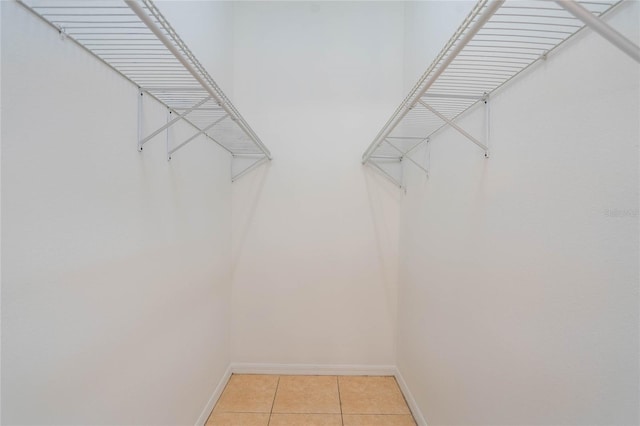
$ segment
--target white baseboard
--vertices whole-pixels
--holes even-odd
[[[206,422],[214,407],[217,401],[221,395],[227,383],[231,376],[232,372],[231,364],[229,365],[208,401],[197,421],[195,426],[203,426]]]
[[[423,415],[407,385],[399,369],[395,368],[395,372],[394,375],[409,407],[416,422],[418,426],[427,426],[427,423]]]
[[[232,372],[236,374],[267,374],[290,375],[391,375],[395,375],[397,371],[396,367],[392,365],[343,365],[321,364],[279,364],[257,363],[232,363],[230,367]]]

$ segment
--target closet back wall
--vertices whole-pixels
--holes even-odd
[[[137,89],[68,39],[63,42],[56,31],[18,4],[8,0],[2,5],[2,424],[195,424],[229,363],[231,185],[229,181],[229,156],[212,143],[198,139],[175,155],[169,164],[165,159],[164,134],[146,144],[143,154],[136,151]],[[231,5],[212,2],[200,2],[173,8],[167,17],[183,33],[180,23],[191,20],[192,33],[202,22],[190,18],[208,15],[208,26],[198,31],[208,37],[207,50],[193,48],[205,63],[227,66],[222,87],[230,86],[231,67],[229,22]],[[147,131],[166,122],[164,109],[145,103]],[[193,131],[178,127],[171,137],[184,138]]]
[[[397,271],[398,191],[369,169],[359,166],[360,153],[402,99],[403,19],[404,7],[401,3],[381,2],[239,2],[234,5],[234,101],[274,152],[274,162],[234,184],[233,315],[233,361],[251,363],[395,365],[394,337]]]

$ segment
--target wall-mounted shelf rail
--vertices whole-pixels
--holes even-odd
[[[232,166],[232,181],[271,157],[270,152],[168,22],[151,0],[16,0],[58,30],[63,37],[74,41],[139,88],[138,95],[138,138],[137,147],[141,151],[146,143],[166,132],[167,142],[167,158],[196,138],[202,135],[219,145],[231,154],[234,162]],[[164,125],[149,134],[143,134],[142,112],[144,96],[150,96],[166,107],[169,117]],[[195,130],[192,136],[182,141],[169,141],[168,128],[178,122],[186,123]]]
[[[435,133],[450,126],[479,147],[489,156],[489,102],[494,92],[537,61],[546,59],[548,54],[588,24],[636,60],[640,49],[599,19],[621,1],[617,0],[598,0],[578,1],[570,0],[546,1],[524,0],[480,0],[400,105],[364,153],[361,161],[380,171],[398,185],[402,186],[402,161],[408,160],[428,173],[427,169],[411,158],[411,154],[424,143],[433,139]],[[485,105],[485,133],[482,138],[475,137],[456,124],[456,119],[479,102]]]

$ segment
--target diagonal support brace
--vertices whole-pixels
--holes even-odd
[[[372,161],[368,161],[364,164],[367,164],[371,166],[388,179],[395,184],[400,188],[403,188],[403,186],[401,182],[400,182],[395,178],[376,163]]]
[[[388,139],[385,139],[386,143],[401,154],[401,159],[407,159],[411,162],[417,167],[424,171],[428,177],[429,173],[428,170],[408,155],[405,154],[401,149],[397,147],[392,143]]]
[[[239,154],[235,154],[233,158],[240,157],[252,157],[254,156],[259,158],[248,166],[239,172],[234,175],[232,172],[231,181],[234,182],[241,177],[247,174],[262,164],[266,161],[268,161],[268,157],[267,157],[262,154],[245,154],[247,155]]]
[[[210,129],[228,117],[230,116],[227,114],[205,127],[174,148],[168,151],[168,156],[167,160],[171,160],[171,155],[178,150],[199,136],[205,133]]]
[[[158,129],[149,135],[139,140],[138,146],[139,150],[142,150],[143,145],[151,139],[174,124],[180,120],[184,118],[190,113],[211,99],[211,97],[207,97],[193,106],[182,113],[178,115],[173,119],[169,121]],[[141,107],[139,107],[139,114],[141,114]]]
[[[463,129],[451,120],[446,117],[432,107],[420,99],[418,102],[446,123],[468,139],[475,144],[484,150],[486,155],[488,156],[488,147]]]

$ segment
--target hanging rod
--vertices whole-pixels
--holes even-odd
[[[571,0],[556,0],[556,3],[567,10],[594,30],[634,59],[635,61],[640,63],[640,48],[624,36],[596,17],[588,10],[584,7],[576,2]]]

